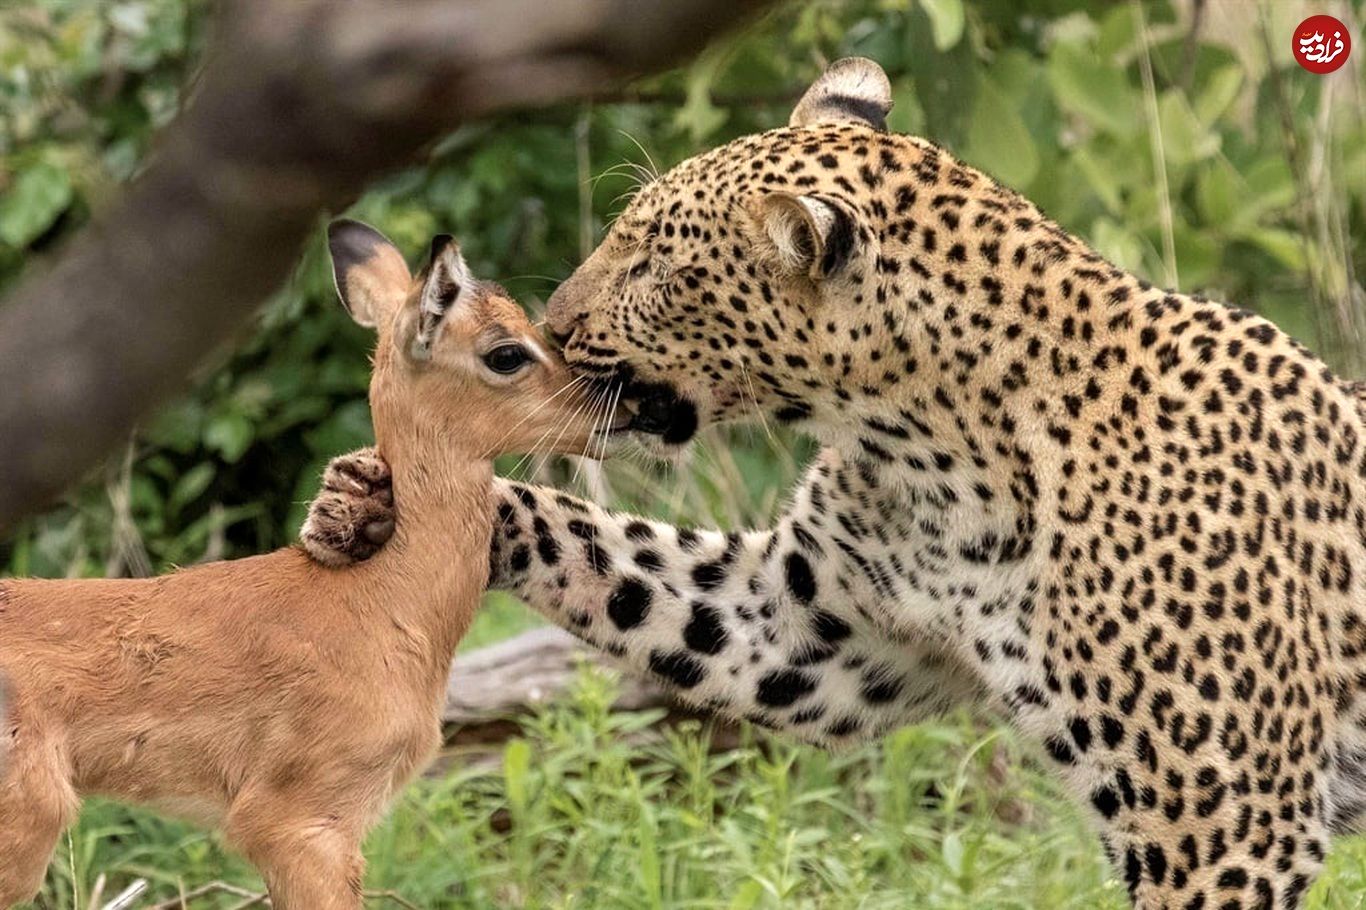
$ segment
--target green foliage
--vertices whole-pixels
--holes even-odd
[[[50,162],[41,160],[18,171],[13,178],[13,183],[0,206],[0,239],[12,247],[25,247],[47,230],[72,201],[72,189],[69,175],[63,168]]]
[[[415,165],[378,183],[353,209],[415,254],[436,230],[455,232],[478,274],[497,278],[534,308],[589,250],[641,175],[742,134],[779,125],[823,59],[858,53],[881,61],[894,83],[893,128],[926,136],[1014,186],[1125,269],[1264,312],[1348,372],[1363,373],[1359,276],[1366,272],[1366,128],[1346,70],[1336,82],[1300,72],[1287,55],[1294,4],[1247,3],[1247,15],[1190,32],[1184,2],[1104,3],[1081,0],[817,0],[784,8],[682,69],[637,85],[612,104],[567,106],[458,129]],[[575,708],[540,716],[491,772],[465,768],[414,789],[370,845],[373,887],[395,887],[419,905],[438,907],[901,907],[956,907],[1122,907],[1111,873],[1054,785],[1020,764],[1013,739],[963,721],[913,728],[851,755],[829,756],[759,740],[709,756],[696,729],[646,747],[628,739],[647,719],[607,715],[601,683],[587,681]],[[114,575],[266,550],[291,541],[327,458],[371,440],[365,397],[369,340],[337,308],[320,242],[250,329],[132,437],[124,456],[0,544],[0,566],[17,575]],[[36,0],[26,7],[0,6],[0,291],[54,250],[137,172],[155,131],[171,117],[200,52],[210,6],[202,0]],[[757,426],[712,434],[688,463],[662,468],[626,459],[601,475],[557,460],[508,461],[501,467],[664,517],[734,527],[771,518],[809,445]],[[215,878],[251,882],[250,872],[207,835],[103,804],[88,811],[49,879],[47,907],[85,906],[96,873],[149,877],[163,894]],[[1366,876],[1366,847],[1352,842],[1335,848],[1332,878],[1315,892],[1315,907],[1350,907]],[[507,596],[494,594],[466,644],[485,643],[535,622]],[[1004,823],[1004,803],[1021,810]]]

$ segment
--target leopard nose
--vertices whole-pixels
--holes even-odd
[[[585,314],[579,313],[567,316],[563,310],[547,308],[546,329],[557,345],[563,348],[573,336],[576,329],[585,321]]]
[[[588,309],[584,306],[583,294],[577,290],[583,283],[577,271],[554,291],[547,302],[546,315],[546,325],[549,332],[556,342],[562,345],[568,341],[577,327],[585,321]]]

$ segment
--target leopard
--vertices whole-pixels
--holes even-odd
[[[701,531],[613,511],[555,489],[499,479],[490,497],[497,520],[489,583],[513,592],[558,625],[662,684],[685,703],[829,749],[866,741],[961,706],[986,706],[1008,719],[1084,807],[1134,906],[1143,910],[1294,910],[1322,868],[1331,837],[1358,830],[1366,803],[1366,470],[1362,386],[1342,379],[1272,322],[1241,308],[1159,287],[1112,264],[1025,198],[932,142],[888,131],[891,84],[875,61],[849,57],[831,64],[800,99],[785,127],[739,138],[684,161],[639,190],[599,246],[548,299],[547,323],[576,375],[618,395],[633,412],[630,436],[661,455],[679,451],[706,425],[764,417],[812,438],[819,446],[781,517],[768,529]],[[403,513],[379,485],[323,488],[302,535],[314,557],[337,565],[366,557],[380,545],[361,530]],[[374,477],[375,452],[339,458],[334,475],[361,461]]]

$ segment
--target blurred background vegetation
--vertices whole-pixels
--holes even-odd
[[[1160,284],[1202,293],[1265,313],[1349,376],[1366,376],[1366,90],[1360,77],[1366,2],[1334,0],[1312,8],[1298,0],[1131,2],[1056,0],[817,0],[785,7],[681,69],[597,102],[495,119],[448,135],[421,162],[374,187],[353,209],[415,255],[435,231],[456,233],[478,274],[497,278],[533,309],[590,249],[643,175],[741,134],[778,126],[824,61],[851,53],[873,57],[889,72],[895,92],[891,128],[929,137],[1023,192],[1112,260]],[[905,730],[873,748],[832,757],[746,735],[738,748],[708,755],[705,730],[681,728],[639,743],[626,735],[654,718],[610,715],[610,682],[586,677],[575,700],[536,717],[495,766],[461,766],[415,787],[371,845],[371,882],[423,907],[1122,907],[1121,892],[1076,813],[1008,733],[962,718]],[[0,571],[41,576],[130,575],[289,544],[328,457],[369,443],[367,337],[337,307],[320,242],[311,244],[292,280],[184,395],[138,429],[123,456],[0,544]],[[193,76],[213,9],[205,0],[39,0],[0,6],[0,294],[78,228],[154,153],[153,134],[174,112]],[[663,467],[629,459],[606,467],[510,460],[501,467],[666,518],[724,528],[768,522],[808,451],[800,440],[745,428],[711,434],[687,462]],[[163,898],[212,879],[253,882],[211,835],[103,804],[88,810],[54,866],[41,907],[88,907],[99,874],[114,886],[145,875]],[[1290,58],[1291,31],[1303,16],[1328,11],[1351,24],[1358,43],[1347,66],[1329,78],[1306,74]],[[1340,846],[1311,906],[1358,907],[1366,903],[1366,843]],[[509,598],[493,594],[468,644],[487,643],[536,621]],[[100,288],[71,288],[73,306]]]

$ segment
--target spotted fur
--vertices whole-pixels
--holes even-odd
[[[641,191],[598,249],[551,300],[549,318],[574,369],[666,405],[673,442],[701,424],[765,413],[815,436],[824,446],[774,529],[730,534],[688,531],[609,512],[553,491],[503,482],[492,575],[558,623],[657,677],[689,700],[825,746],[867,739],[965,700],[986,699],[1037,743],[1089,809],[1137,907],[1147,910],[1294,909],[1319,870],[1332,833],[1355,830],[1366,799],[1366,624],[1361,613],[1366,552],[1366,467],[1361,387],[1345,383],[1267,320],[1226,305],[1157,288],[1109,263],[1018,195],[924,140],[883,132],[865,100],[808,104],[820,117],[734,142],[685,162]]]

